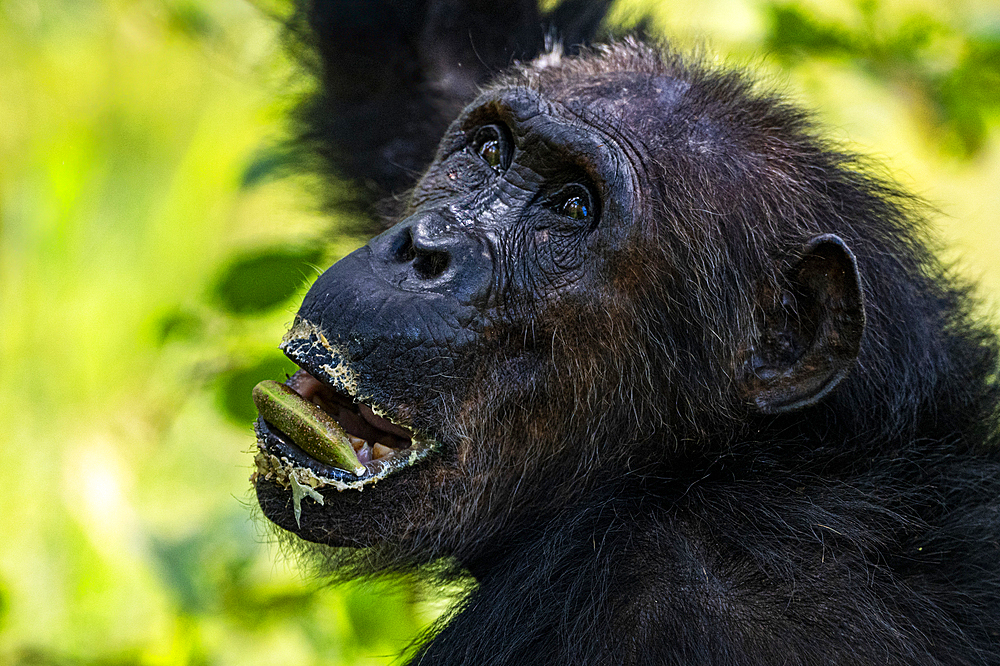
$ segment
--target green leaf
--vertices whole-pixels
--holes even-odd
[[[236,257],[223,267],[216,279],[212,289],[212,298],[221,309],[229,314],[239,316],[262,314],[277,308],[294,296],[305,284],[315,278],[319,272],[317,265],[325,253],[320,246],[309,248],[277,247],[254,250]]]

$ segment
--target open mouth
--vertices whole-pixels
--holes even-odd
[[[284,385],[271,381],[260,382],[254,390],[254,400],[260,415],[255,427],[258,437],[257,474],[274,479],[287,486],[309,486],[312,490],[328,485],[340,490],[355,489],[374,483],[395,471],[409,466],[424,458],[435,447],[433,438],[422,437],[378,413],[379,407],[358,402],[350,395],[334,390],[305,370],[298,370]]]

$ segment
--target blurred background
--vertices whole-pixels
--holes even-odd
[[[349,220],[319,216],[308,178],[287,176],[280,146],[283,116],[303,84],[283,54],[274,15],[284,11],[282,0],[0,0],[0,606],[0,664],[386,664],[441,612],[447,602],[410,580],[329,587],[274,546],[249,494],[253,383],[291,370],[276,347],[309,280],[364,240],[343,232]],[[624,25],[649,11],[654,28],[689,46],[705,45],[727,62],[757,70],[770,84],[817,111],[836,139],[881,161],[901,182],[935,206],[947,257],[982,285],[985,314],[994,312],[1000,290],[1000,0],[813,0],[791,3],[756,0],[621,0],[613,20]]]

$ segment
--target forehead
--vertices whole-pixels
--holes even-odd
[[[690,169],[715,169],[727,160],[745,158],[750,153],[764,150],[761,141],[782,118],[775,118],[766,100],[758,100],[750,96],[739,78],[721,78],[679,70],[663,71],[627,71],[588,71],[538,72],[532,86],[542,99],[549,100],[555,114],[577,119],[627,147],[642,165],[649,166],[683,162]]]
[[[662,135],[664,127],[675,123],[675,116],[691,86],[690,82],[660,73],[626,71],[606,72],[574,72],[559,76],[542,75],[500,85],[488,91],[467,108],[459,122],[466,128],[485,121],[498,120],[508,123],[515,134],[532,134],[544,129],[540,134],[554,138],[558,136],[580,148],[595,143],[599,153],[602,146],[640,153],[658,143],[647,144],[647,139]],[[544,141],[546,136],[535,136]]]
[[[639,127],[650,118],[663,118],[673,113],[679,107],[685,92],[691,87],[688,82],[663,75],[640,72],[607,72],[581,77],[573,81],[565,81],[562,86],[546,86],[541,89],[547,98],[556,100],[573,114],[585,117],[623,122],[632,127]]]
[[[661,74],[625,71],[621,72],[577,73],[572,76],[542,77],[512,85],[501,85],[487,92],[466,109],[466,116],[477,115],[484,109],[503,107],[506,113],[512,113],[510,120],[520,123],[540,114],[576,122],[582,121],[596,128],[607,127],[642,129],[657,121],[667,123],[682,105],[691,86],[688,81]]]

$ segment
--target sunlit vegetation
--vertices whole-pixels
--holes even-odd
[[[276,347],[309,280],[363,240],[346,233],[353,221],[317,214],[313,183],[291,172],[281,145],[282,118],[303,83],[282,53],[278,28],[270,14],[283,8],[279,0],[1,0],[0,5],[0,422],[0,531],[0,664],[386,664],[441,612],[444,603],[411,580],[330,587],[278,551],[249,494],[254,383],[291,371]],[[1000,11],[995,2],[846,2],[772,3],[743,0],[630,1],[614,15],[624,25],[651,11],[651,29],[676,35],[684,45],[703,44],[763,73],[767,82],[820,111],[838,141],[872,155],[940,210],[943,237],[964,272],[983,280],[986,303],[998,302],[1000,239]]]

